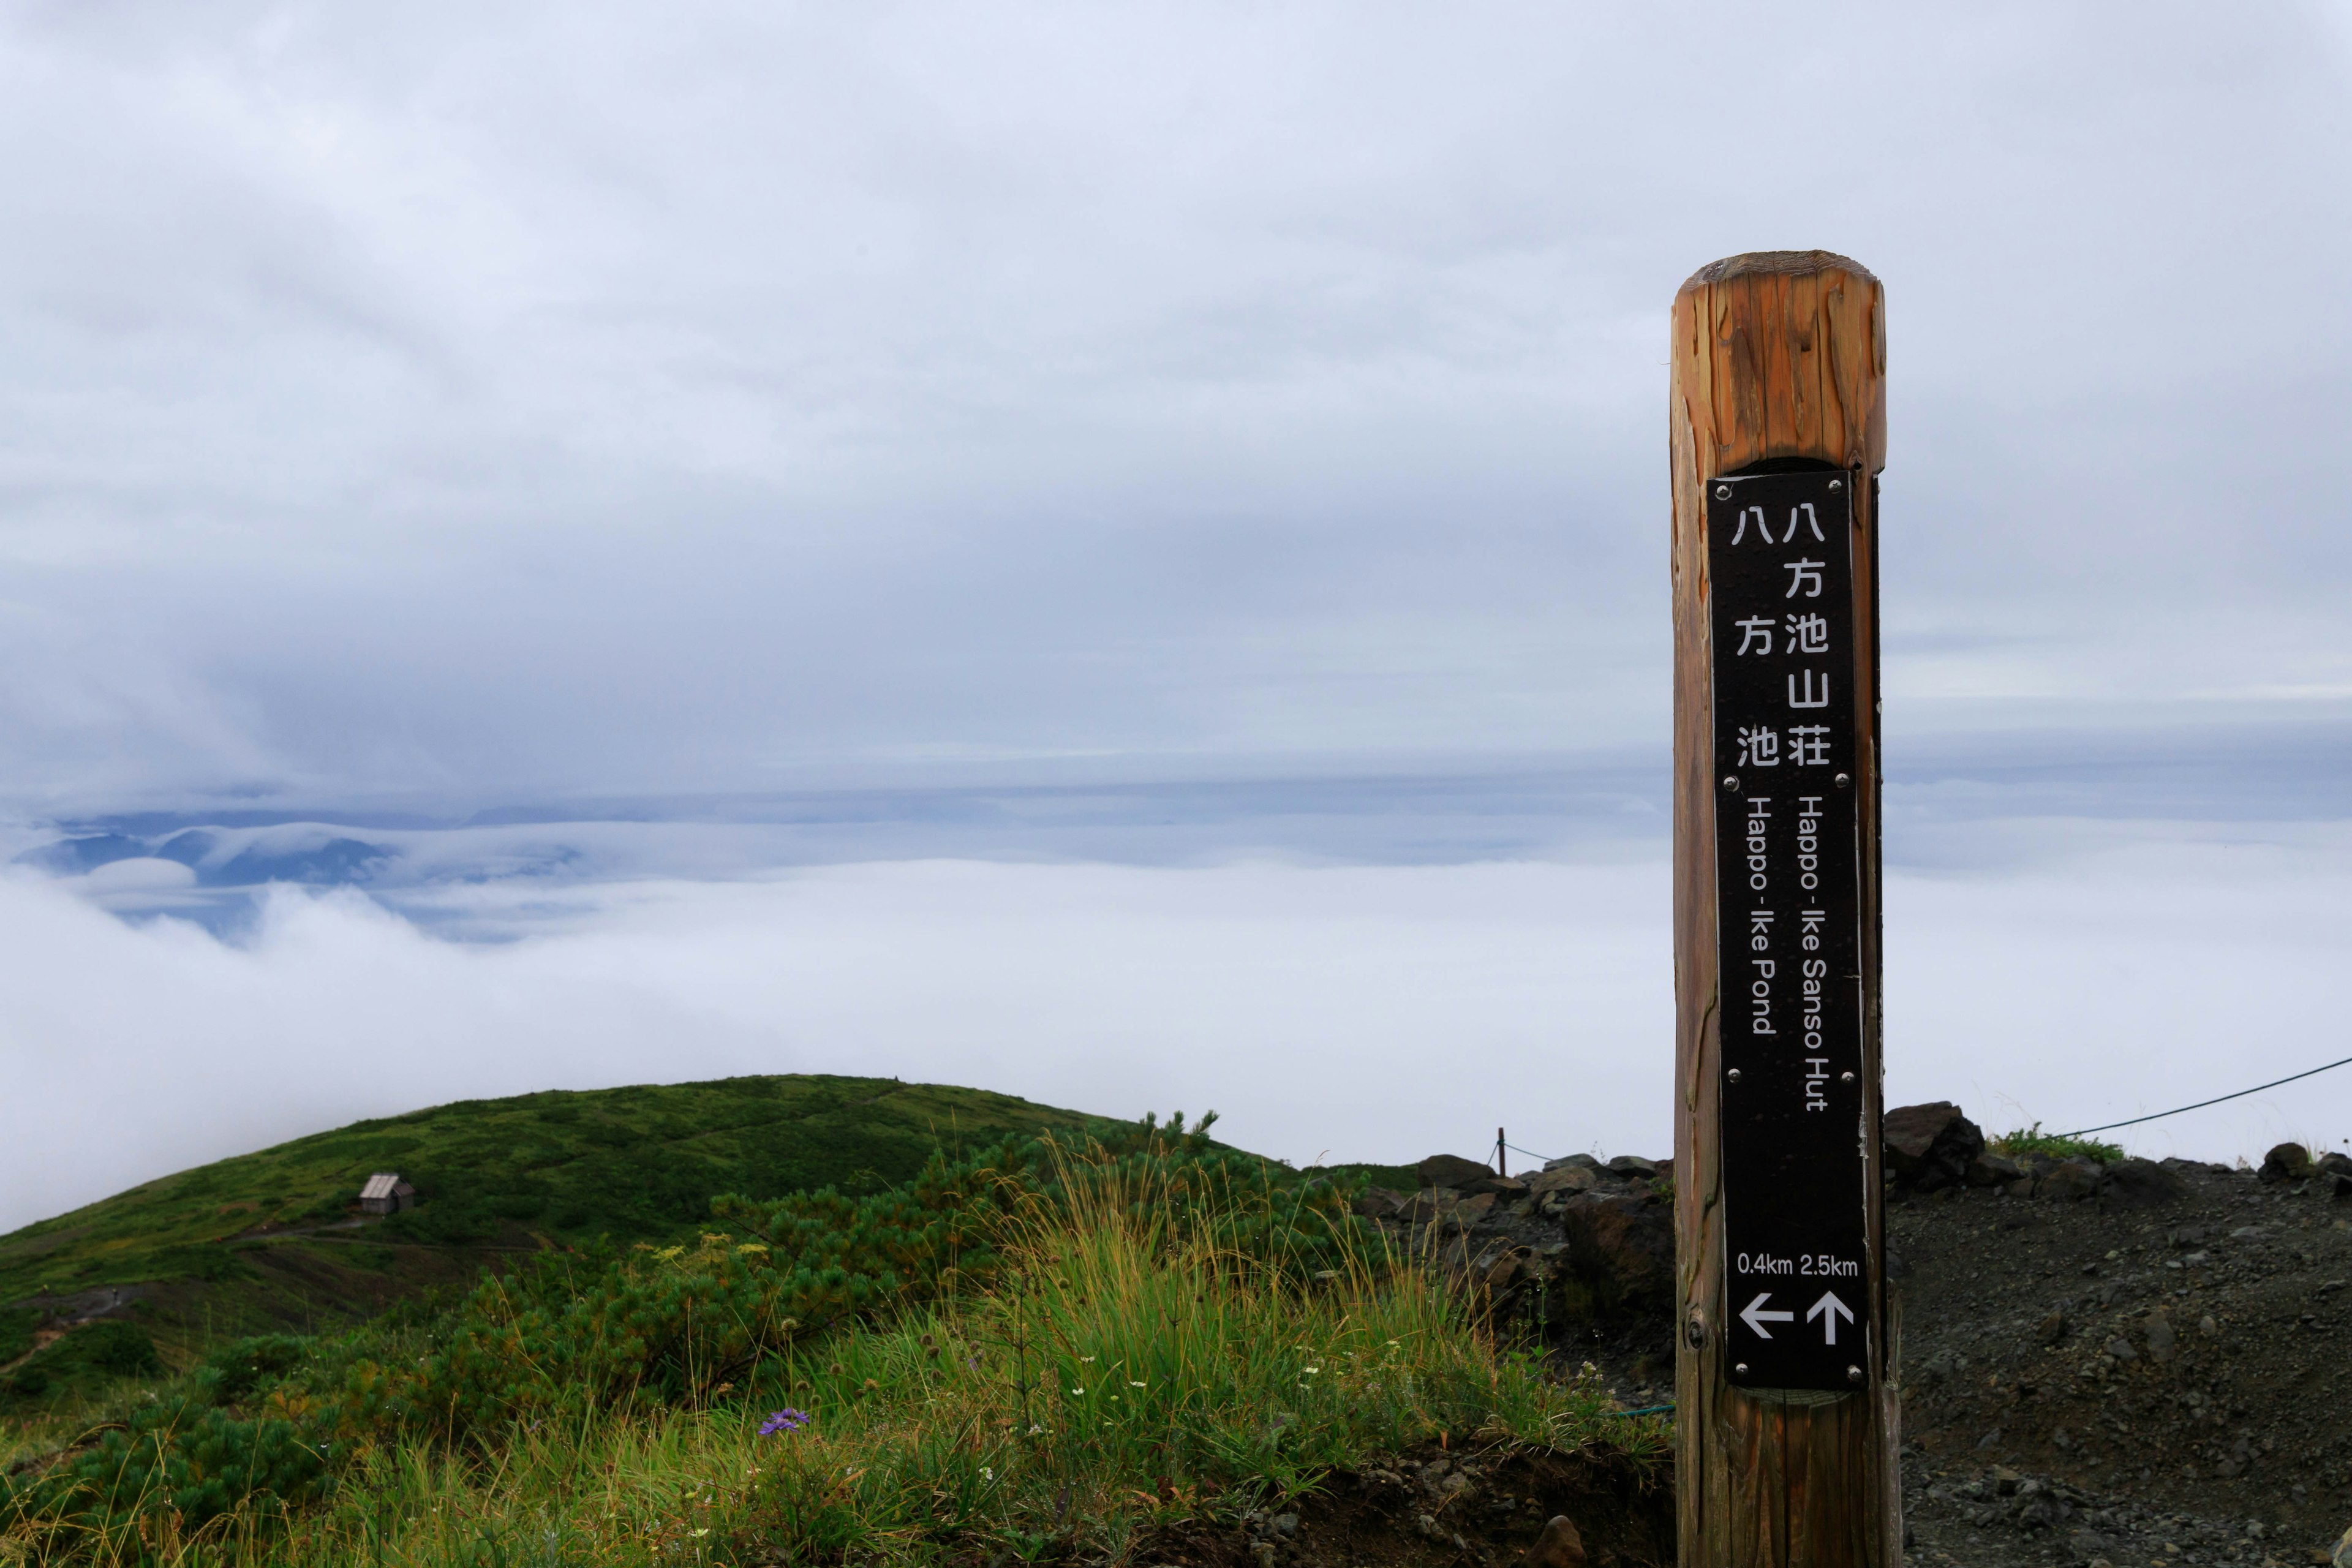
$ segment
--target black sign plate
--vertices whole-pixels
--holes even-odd
[[[1724,1319],[1734,1384],[1759,1388],[1848,1390],[1865,1383],[1869,1342],[1861,1032],[1860,921],[1852,473],[1823,471],[1715,479],[1706,484],[1712,616],[1726,1302]]]

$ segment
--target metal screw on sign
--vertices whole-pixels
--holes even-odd
[[[1850,1382],[1859,1384],[1863,1381],[1864,1375],[1863,1368],[1857,1365],[1850,1365],[1847,1370],[1847,1374]]]
[[[1736,1082],[1739,1081],[1741,1075],[1741,1070],[1738,1068],[1728,1069],[1727,1076],[1729,1081]]]
[[[1726,775],[1722,781],[1722,787],[1727,791],[1738,792],[1740,788],[1740,781],[1737,775]]]
[[[1851,786],[1852,781],[1851,774],[1841,773],[1835,775],[1834,783],[1838,788],[1846,788]]]
[[[1717,487],[1716,495],[1717,500],[1728,500],[1732,493],[1730,486],[1726,485]]]
[[[1748,1365],[1744,1363],[1740,1363],[1736,1364],[1735,1371],[1744,1376],[1748,1371]]]
[[[1832,479],[1828,482],[1827,488],[1832,491],[1838,491],[1843,489],[1842,480]]]

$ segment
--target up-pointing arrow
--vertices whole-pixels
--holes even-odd
[[[1795,1315],[1791,1310],[1763,1310],[1764,1305],[1770,1298],[1770,1292],[1767,1291],[1759,1294],[1738,1315],[1759,1337],[1769,1341],[1773,1336],[1765,1324],[1766,1321],[1793,1322]]]
[[[1824,1295],[1808,1310],[1806,1317],[1809,1321],[1818,1317],[1822,1319],[1825,1334],[1825,1343],[1835,1346],[1838,1318],[1842,1317],[1848,1322],[1853,1321],[1853,1313],[1834,1293],[1825,1291]]]

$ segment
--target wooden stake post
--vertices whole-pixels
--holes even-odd
[[[1675,1190],[1682,1316],[1676,1373],[1679,1561],[1686,1568],[1899,1568],[1902,1559],[1894,1316],[1882,1276],[1876,478],[1885,458],[1883,288],[1856,262],[1815,250],[1747,254],[1709,265],[1684,285],[1674,302],[1670,404],[1675,658]]]

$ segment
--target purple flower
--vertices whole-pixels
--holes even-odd
[[[759,1435],[763,1436],[795,1432],[809,1425],[813,1418],[807,1412],[789,1407],[772,1413],[758,1429]]]

